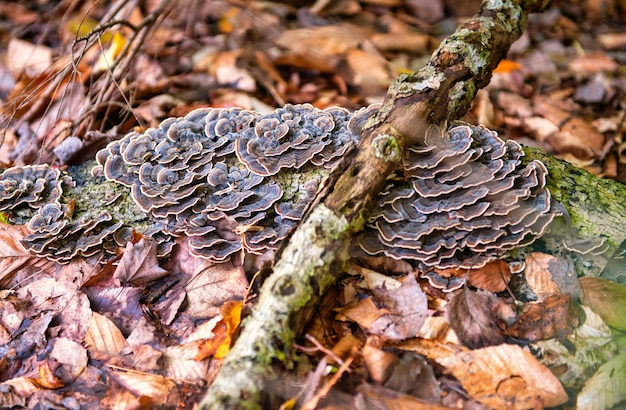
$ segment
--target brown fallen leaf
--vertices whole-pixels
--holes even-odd
[[[357,394],[354,398],[354,407],[357,409],[377,409],[416,410],[440,410],[449,409],[448,407],[436,405],[424,400],[421,400],[410,395],[400,393],[386,387],[369,384],[363,384],[357,388]]]
[[[54,360],[60,367],[55,370],[55,374],[61,379],[64,385],[68,385],[77,379],[86,368],[88,361],[88,357],[86,349],[79,343],[63,337],[51,339],[52,350],[49,355],[50,360]]]
[[[75,284],[68,282],[59,282],[52,278],[47,277],[37,280],[18,290],[17,294],[21,301],[30,302],[29,316],[34,317],[41,315],[43,307],[48,312],[53,312],[55,316],[55,326],[58,326],[58,336],[66,337],[76,342],[82,342],[90,325],[91,311],[90,303],[86,295],[78,290]]]
[[[484,291],[473,291],[464,286],[450,301],[446,308],[446,316],[452,328],[455,332],[462,343],[471,348],[476,348],[504,343],[505,338],[498,325],[498,318],[494,312],[498,304],[502,303],[496,296],[491,293]]]
[[[479,269],[473,269],[469,270],[469,283],[474,287],[494,293],[501,292],[505,290],[512,274],[508,263],[502,260],[496,260]]]
[[[126,340],[117,326],[108,318],[94,311],[91,318],[90,326],[84,340],[84,343],[93,359],[98,360],[102,360],[108,356],[114,356],[120,354],[121,350],[127,346]]]
[[[143,285],[167,275],[169,271],[160,267],[156,256],[157,244],[153,239],[143,237],[136,243],[128,242],[126,248],[118,265],[113,275],[121,284],[130,283],[136,285]]]
[[[42,258],[35,257],[23,247],[20,241],[26,234],[30,233],[25,225],[11,225],[4,223],[0,223],[0,287],[7,289],[17,287],[18,283],[25,284],[14,277],[19,270],[27,267],[31,267],[38,272],[42,274],[46,272],[52,273],[54,270],[54,263]]]
[[[545,297],[541,302],[530,302],[525,305],[523,311],[518,318],[515,323],[504,330],[504,334],[513,337],[528,340],[532,342],[556,337],[560,340],[565,340],[572,330],[580,324],[584,314],[577,303],[567,294],[556,294]]]
[[[552,407],[560,405],[568,401],[568,396],[556,377],[530,353],[515,345],[502,344],[439,358],[435,360],[460,381],[463,387],[472,398],[494,409],[522,409]]]
[[[375,297],[377,305],[387,312],[374,320],[367,330],[369,333],[380,335],[393,340],[402,340],[416,335],[422,326],[428,314],[428,303],[426,295],[422,290],[414,275],[408,274],[404,279],[401,285],[396,289],[389,290],[385,288],[375,288],[371,290]]]
[[[144,408],[158,406],[176,406],[180,399],[180,393],[174,381],[164,376],[118,368],[108,368],[109,375],[121,386],[136,397],[140,399]]]
[[[534,252],[526,257],[526,262],[524,272],[527,282],[530,287],[540,299],[555,294],[566,293],[575,298],[579,297],[580,291],[580,285],[572,263],[565,259],[556,256],[538,252]]]
[[[357,48],[359,44],[367,38],[363,28],[347,24],[341,24],[289,30],[284,31],[277,39],[276,43],[285,50],[273,62],[279,65],[290,65],[306,69],[316,70],[320,72],[334,72],[348,51]]]
[[[202,318],[211,318],[221,313],[221,308],[226,302],[234,300],[243,300],[246,295],[248,287],[248,281],[244,270],[242,266],[236,266],[232,261],[218,264],[217,265],[209,261],[197,258],[198,260],[191,278],[185,286],[185,290],[187,294],[187,307],[183,312],[197,319]]]

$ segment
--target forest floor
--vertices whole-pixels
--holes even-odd
[[[163,118],[183,116],[197,107],[238,107],[265,113],[287,104],[310,103],[319,108],[339,106],[354,110],[383,100],[389,85],[398,74],[419,71],[442,40],[480,7],[476,1],[417,0],[261,1],[216,0],[80,2],[66,1],[0,1],[0,162],[3,166],[47,164],[62,170],[93,160],[97,151],[130,131],[157,126]],[[626,400],[625,292],[623,285],[588,278],[578,281],[570,258],[535,251],[512,263],[496,262],[471,272],[439,271],[430,276],[401,261],[374,259],[349,266],[340,285],[327,294],[318,314],[296,345],[300,358],[294,370],[275,369],[281,376],[271,387],[271,408],[537,408],[554,406],[604,409]],[[253,274],[238,263],[211,264],[193,257],[182,248],[166,261],[158,261],[150,243],[139,236],[119,251],[119,260],[105,265],[93,258],[75,258],[67,265],[30,255],[20,243],[28,228],[2,222],[0,236],[0,408],[194,408],[213,379],[259,289]],[[618,0],[556,1],[546,12],[531,16],[524,35],[515,43],[463,120],[495,130],[503,138],[540,148],[600,177],[626,183],[626,2]],[[513,297],[511,279],[523,276],[535,300]],[[425,319],[416,330],[409,318],[419,316]]]

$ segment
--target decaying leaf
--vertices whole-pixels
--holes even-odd
[[[579,297],[580,291],[580,286],[573,266],[570,262],[563,258],[539,252],[534,252],[527,256],[524,273],[528,284],[540,299],[553,294],[566,293],[575,298]]]
[[[8,288],[15,284],[11,282],[17,271],[26,266],[36,266],[38,271],[46,271],[50,269],[51,262],[34,257],[22,245],[20,241],[28,232],[25,225],[11,225],[4,223],[0,223],[0,285],[4,288]]]
[[[90,326],[84,340],[85,345],[94,359],[100,360],[105,356],[113,356],[118,355],[127,344],[125,339],[118,327],[110,320],[106,317],[94,311],[91,318]]]
[[[494,409],[525,409],[530,408],[553,407],[567,402],[568,396],[558,380],[547,368],[542,365],[528,352],[516,345],[503,344],[498,346],[492,346],[436,359],[437,362],[443,366],[460,381],[464,388],[472,398]]]
[[[603,410],[613,408],[614,405],[626,400],[626,350],[622,352],[601,366],[598,370],[587,382],[577,398],[577,408],[588,410]]]
[[[196,261],[198,263],[191,278],[185,287],[187,294],[187,306],[184,313],[191,315],[196,318],[208,318],[213,317],[221,313],[221,308],[224,303],[233,300],[243,300],[247,292],[248,282],[243,267],[239,266],[235,266],[232,262],[217,264],[204,260]]]
[[[154,240],[145,237],[140,239],[137,243],[128,242],[126,248],[118,265],[112,277],[117,279],[122,283],[131,283],[135,285],[142,285],[160,278],[170,273],[159,266],[156,254],[157,244]]]
[[[574,327],[578,326],[584,316],[584,314],[577,303],[567,294],[556,294],[548,296],[541,301],[537,302],[530,302],[525,305],[523,311],[513,325],[509,326],[504,332],[506,335],[525,340],[534,341],[556,337],[561,340],[565,339]]]
[[[85,348],[81,344],[66,338],[60,337],[59,338],[55,338],[51,341],[52,347],[49,357],[61,365],[61,368],[56,369],[55,374],[61,376],[64,384],[69,384],[79,377],[81,373],[85,370],[88,361],[87,352]]]
[[[473,291],[465,287],[454,296],[447,306],[446,311],[446,316],[451,326],[463,344],[471,348],[475,348],[499,344],[505,341],[504,335],[498,326],[497,317],[495,313],[496,306],[501,303],[496,296],[491,293],[484,291]]]
[[[626,312],[626,286],[598,277],[584,277],[580,279],[583,290],[582,300],[583,304],[589,307],[601,317],[608,325],[621,330],[626,330],[626,315],[623,313]]]
[[[376,288],[372,289],[378,305],[383,309],[389,311],[375,320],[368,329],[371,333],[380,335],[393,340],[400,340],[415,336],[424,323],[428,313],[427,298],[425,294],[422,290],[414,275],[408,274],[404,279],[400,287],[394,290],[388,290],[384,288]]]
[[[180,398],[180,394],[178,389],[174,382],[170,379],[159,375],[126,370],[122,369],[109,369],[108,372],[113,379],[125,389],[136,397],[140,399],[143,406],[151,407],[156,406],[176,406]]]
[[[355,305],[337,309],[341,315],[357,323],[368,333],[394,340],[400,340],[415,336],[425,321],[427,314],[427,299],[425,294],[421,289],[413,274],[408,274],[402,283],[392,278],[369,272],[368,277],[368,282],[382,284],[382,287],[372,288],[373,297],[363,299]]]
[[[472,286],[495,293],[501,292],[505,290],[512,274],[508,263],[502,260],[496,260],[496,261],[489,263],[481,268],[469,270],[469,281]]]

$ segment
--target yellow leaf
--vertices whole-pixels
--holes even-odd
[[[69,20],[66,24],[66,28],[70,34],[75,35],[78,39],[86,36],[98,27],[99,23],[96,19],[89,17],[81,18],[83,17],[78,17]],[[113,35],[110,31],[105,31],[100,35],[100,39],[102,43],[108,43],[111,39]]]
[[[118,32],[113,34],[113,38],[108,47],[99,57],[94,67],[94,72],[102,72],[108,70],[125,46],[127,41],[126,37]]]

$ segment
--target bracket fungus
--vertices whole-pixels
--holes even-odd
[[[235,108],[226,109],[212,108],[195,109],[184,117],[166,119],[157,127],[141,132],[132,132],[121,139],[111,143],[95,156],[99,165],[92,171],[130,188],[133,199],[156,223],[147,234],[161,233],[170,238],[187,236],[193,253],[216,262],[226,260],[241,249],[257,255],[275,249],[302,216],[302,211],[319,187],[318,167],[329,168],[348,150],[356,144],[357,139],[348,126],[352,113],[342,108],[318,109],[309,104],[288,105],[266,114]],[[290,179],[281,177],[295,169],[302,174],[295,186],[279,182]]]
[[[369,222],[369,230],[358,238],[359,247],[369,255],[384,254],[392,258],[411,260],[423,267],[449,268],[454,267],[477,268],[501,256],[508,250],[531,243],[542,234],[555,215],[551,210],[550,194],[545,186],[547,170],[540,161],[532,161],[524,166],[521,162],[523,152],[520,145],[512,140],[504,141],[494,132],[483,127],[461,124],[444,131],[435,125],[429,128],[423,145],[411,147],[400,174],[392,177],[387,187],[377,198],[378,206]]]
[[[319,189],[323,178],[345,153],[357,144],[361,129],[376,109],[371,107],[351,113],[342,108],[318,109],[309,104],[288,105],[266,114],[240,109],[203,108],[194,110],[184,117],[165,119],[158,127],[128,134],[98,152],[92,174],[129,188],[132,199],[151,219],[151,225],[143,232],[158,242],[158,256],[163,257],[170,253],[178,236],[187,239],[193,254],[217,262],[225,261],[238,251],[261,254],[274,250],[296,225]],[[357,248],[369,255],[383,254],[396,259],[407,259],[422,267],[479,267],[510,249],[530,243],[542,234],[556,213],[551,210],[550,195],[545,186],[547,170],[539,160],[522,165],[523,152],[516,142],[503,140],[486,128],[459,124],[445,131],[434,125],[429,129],[422,145],[411,147],[406,158],[393,158],[402,164],[377,199],[378,205],[365,230],[356,239]],[[22,242],[35,253],[64,263],[77,255],[90,256],[101,248],[112,252],[130,237],[130,228],[117,221],[105,209],[91,217],[70,217],[60,201],[64,186],[74,183],[57,170],[44,165],[9,168],[0,177],[0,210],[12,210],[26,206],[37,211],[28,224],[31,233]],[[389,143],[379,146],[382,153],[388,153]]]

